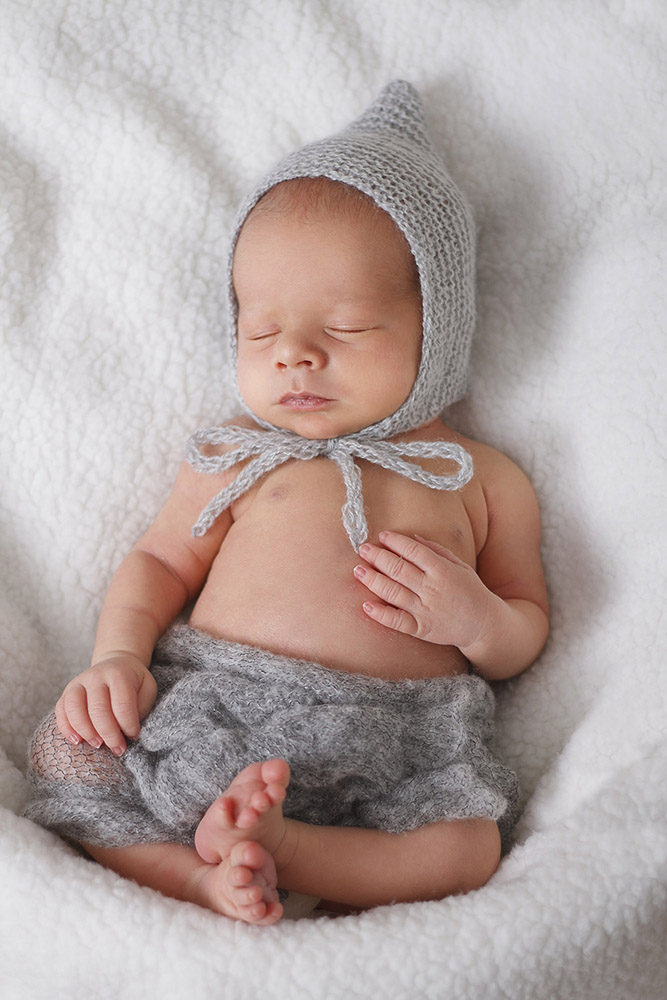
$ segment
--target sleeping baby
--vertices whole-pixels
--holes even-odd
[[[273,925],[284,913],[279,889],[310,894],[333,906],[364,908],[396,901],[437,899],[483,886],[495,870],[518,807],[517,779],[493,752],[493,696],[487,681],[513,676],[532,664],[547,638],[548,607],[540,553],[540,513],[525,474],[498,451],[455,433],[439,416],[446,406],[465,395],[474,314],[473,228],[468,210],[427,137],[420,100],[411,86],[397,80],[346,130],[286,157],[242,205],[229,256],[230,338],[242,415],[225,425],[195,434],[166,506],[117,569],[103,603],[91,666],[71,681],[32,739],[30,818],[78,842],[100,863],[146,886],[248,923]]]

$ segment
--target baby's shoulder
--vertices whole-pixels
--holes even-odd
[[[528,477],[521,467],[505,453],[490,445],[456,431],[438,419],[429,426],[430,435],[460,444],[471,456],[473,461],[474,479],[482,488],[487,496],[523,495],[532,491],[532,486]]]

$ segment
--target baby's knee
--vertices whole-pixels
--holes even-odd
[[[483,887],[497,870],[501,855],[501,839],[497,824],[491,819],[472,819],[461,822],[460,830],[462,855],[461,862],[461,885],[459,892],[465,893]]]
[[[488,819],[470,819],[462,820],[444,821],[435,825],[440,833],[436,879],[442,886],[441,896],[466,893],[483,887],[497,870],[501,854],[501,842],[497,823]]]
[[[122,766],[109,750],[103,747],[98,750],[84,743],[74,746],[69,743],[60,731],[56,723],[55,714],[51,713],[39,724],[32,737],[29,750],[29,769],[35,778],[51,782],[76,783],[92,786],[104,785],[108,786],[118,784]]]

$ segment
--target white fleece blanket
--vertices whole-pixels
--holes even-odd
[[[257,998],[342,997],[663,1000],[667,992],[667,666],[665,662],[665,394],[666,349],[665,130],[667,11],[663,0],[564,2],[560,0],[275,0],[4,0],[0,6],[1,471],[0,726],[0,994],[5,998]],[[83,859],[51,835],[21,818],[25,740],[69,678],[86,665],[102,594],[116,564],[165,499],[191,430],[231,414],[223,349],[223,256],[232,212],[249,183],[283,153],[352,119],[394,76],[410,79],[422,92],[434,137],[473,207],[479,227],[479,318],[471,396],[449,419],[512,455],[530,473],[540,497],[553,620],[551,642],[535,667],[499,692],[499,741],[521,776],[525,806],[514,847],[487,888],[444,902],[384,907],[357,917],[287,921],[269,930],[246,927],[138,887]]]

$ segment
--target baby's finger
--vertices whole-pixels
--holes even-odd
[[[58,728],[61,733],[68,743],[74,746],[79,745],[82,741],[81,735],[74,729],[70,723],[64,708],[61,697],[56,704],[54,712]]]
[[[157,684],[154,677],[151,673],[147,673],[139,689],[138,696],[138,713],[140,721],[146,716],[152,707],[156,699],[157,693]]]
[[[362,607],[368,617],[388,628],[409,635],[418,635],[418,624],[414,617],[404,610],[375,602],[365,602]]]
[[[83,741],[96,748],[100,747],[103,742],[90,717],[87,700],[87,693],[85,687],[80,684],[73,684],[66,689],[59,702],[62,707],[62,712],[67,719],[72,730],[80,736]]]
[[[148,713],[154,702],[157,691],[157,685],[152,675],[146,671],[145,678],[138,688],[127,675],[119,673],[110,685],[110,699],[113,716],[125,735],[132,739],[136,738],[140,731],[140,720]]]
[[[121,689],[113,688],[110,695],[110,706],[112,715],[119,728],[125,736],[134,739],[139,735],[140,727],[139,711],[136,691],[129,685]],[[122,740],[122,749],[126,748]]]
[[[387,577],[371,568],[359,565],[354,568],[355,578],[386,603],[400,609],[407,610],[412,610],[419,601],[414,592],[404,586],[396,580]]]
[[[358,550],[363,558],[380,573],[387,577],[398,582],[416,594],[421,587],[423,578],[423,571],[397,553],[386,548],[366,543]]]
[[[438,564],[438,553],[429,545],[425,544],[422,540],[393,531],[382,531],[379,536],[381,542],[385,549],[393,553],[406,563],[420,570],[422,574],[432,572]]]
[[[126,749],[125,739],[113,712],[109,688],[105,684],[88,693],[88,711],[90,718],[103,742],[118,756]]]
[[[469,564],[465,562],[455,555],[451,550],[437,542],[425,538],[415,532],[415,538],[425,546],[429,548],[435,553],[443,557],[456,564],[467,567]]]

